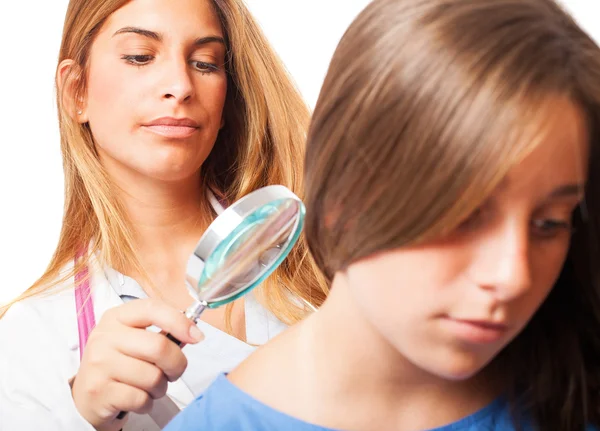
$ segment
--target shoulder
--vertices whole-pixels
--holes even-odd
[[[74,297],[73,278],[57,283],[48,289],[28,298],[18,301],[11,306],[0,320],[0,334],[5,335],[3,332],[18,333],[24,330],[29,331],[34,323],[42,321],[45,322],[44,327],[48,326],[52,322],[66,315],[69,308],[74,308]]]
[[[4,346],[0,352],[0,399],[3,395],[15,405],[30,405],[35,402],[48,408],[54,406],[58,399],[64,399],[59,394],[68,393],[68,379],[74,375],[78,367],[77,325],[73,290],[64,285],[57,285],[52,291],[22,300],[14,304],[0,320],[0,345]]]
[[[52,324],[58,320],[59,326],[63,326],[61,321],[70,316],[69,309],[75,316],[74,305],[74,300],[73,277],[67,277],[62,276],[49,284],[47,288],[42,288],[39,293],[15,303],[11,306],[0,320],[0,338],[10,335],[19,335],[24,331],[28,333],[28,338],[33,337],[49,326],[55,326]],[[36,328],[33,331],[35,323],[43,323],[41,327]],[[64,272],[68,274],[69,267]]]
[[[73,284],[67,280],[53,287],[45,293],[25,299],[14,304],[0,321],[0,343],[3,347],[0,351],[0,404],[4,409],[0,414],[10,429],[71,429],[86,430],[92,427],[80,417],[73,403],[69,383],[79,366],[78,334]]]
[[[293,429],[299,431],[328,431],[323,428],[312,426],[268,407],[236,387],[224,375],[220,375],[210,387],[171,421],[164,431],[194,431],[198,430],[225,431],[233,430],[240,431],[259,431]]]
[[[520,431],[532,431],[536,429],[526,417],[521,415],[518,419],[513,416],[508,400],[504,397],[500,397],[481,409],[455,422],[435,429],[435,431],[478,431],[482,430],[491,431],[516,431],[515,424],[518,423]]]
[[[165,431],[175,431],[182,430],[189,431],[209,429],[215,431],[234,429],[242,431],[238,423],[240,406],[237,399],[228,400],[229,394],[229,390],[225,375],[219,375],[215,381],[197,398],[172,420],[165,429]]]
[[[75,297],[75,284],[73,272],[73,263],[71,262],[63,267],[56,278],[40,289],[39,293],[17,302],[11,306],[0,320],[0,341],[4,342],[9,337],[16,342],[24,337],[30,345],[35,340],[50,338],[54,339],[59,338],[64,340],[61,344],[73,348],[78,347],[77,317]],[[90,280],[95,314],[98,319],[106,309],[119,304],[118,297],[112,290],[107,288],[109,284],[98,262],[92,257],[89,267]]]
[[[78,352],[78,341],[77,318],[73,285],[73,277],[68,276],[71,268],[65,267],[57,279],[49,284],[48,288],[35,295],[17,302],[11,306],[0,320],[0,345],[11,347],[0,350],[0,368],[11,370],[19,369],[19,373],[0,371],[5,377],[4,382],[21,378],[25,372],[42,379],[47,379],[44,374],[42,363],[55,368],[55,372],[62,375],[72,373],[75,365],[71,359],[76,359]],[[19,386],[18,380],[14,383]]]
[[[224,375],[220,374],[217,378],[207,389],[204,393],[197,398],[191,403],[179,414],[171,421],[165,430],[170,431],[182,430],[189,431],[209,429],[215,431],[222,431],[233,429],[244,431],[250,430],[251,428],[242,427],[244,411],[244,402],[240,403],[240,397],[235,393]]]
[[[482,430],[495,431],[534,431],[539,429],[536,422],[530,414],[520,409],[520,406],[511,406],[506,398],[501,397],[479,411],[450,425],[436,429],[436,431],[478,431]],[[586,431],[598,431],[598,428],[588,424],[585,428]]]
[[[72,286],[68,280],[54,286],[45,292],[22,300],[12,305],[0,320],[0,344],[10,348],[2,349],[0,356],[0,365],[10,367],[17,366],[23,370],[30,366],[35,369],[39,367],[41,354],[49,364],[52,359],[57,359],[60,366],[65,365],[66,359],[61,353],[66,354],[72,350],[76,350],[78,337],[74,293]]]

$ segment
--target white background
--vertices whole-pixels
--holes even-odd
[[[0,304],[8,301],[32,284],[43,272],[55,248],[60,228],[63,200],[63,184],[54,91],[54,75],[67,0],[35,0],[5,2],[0,13],[0,79],[2,91],[0,105],[3,127],[0,131]],[[346,27],[369,0],[245,0],[289,70],[309,105],[314,106],[331,56]],[[591,35],[600,43],[600,2],[596,0],[563,0],[567,7]]]

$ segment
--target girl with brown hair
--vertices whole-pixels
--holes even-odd
[[[331,292],[320,310],[257,351],[228,376],[222,376],[168,426],[167,430],[214,430],[376,431],[585,430],[600,426],[600,135],[600,47],[552,0],[375,0],[362,12],[343,37],[332,60],[311,123],[306,157],[307,213],[306,233],[310,250],[331,283]]]

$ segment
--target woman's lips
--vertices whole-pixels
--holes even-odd
[[[156,125],[152,125],[142,126],[146,130],[160,136],[168,138],[176,139],[180,139],[187,138],[193,135],[198,129],[197,127],[181,126],[165,125],[160,124]]]

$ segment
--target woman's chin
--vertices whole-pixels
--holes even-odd
[[[193,180],[197,180],[199,177],[199,168],[194,170],[185,169],[177,170],[161,170],[150,173],[149,177],[157,181],[168,183],[179,183],[188,181]]]
[[[198,164],[192,164],[187,163],[178,165],[170,164],[166,165],[162,164],[155,164],[151,166],[139,166],[134,169],[137,175],[148,181],[153,182],[178,183],[199,179],[200,167]]]
[[[179,182],[198,177],[204,158],[198,156],[198,154],[191,154],[170,154],[169,155],[161,154],[160,157],[152,158],[148,157],[139,163],[136,170],[141,174],[149,179],[165,182]]]

